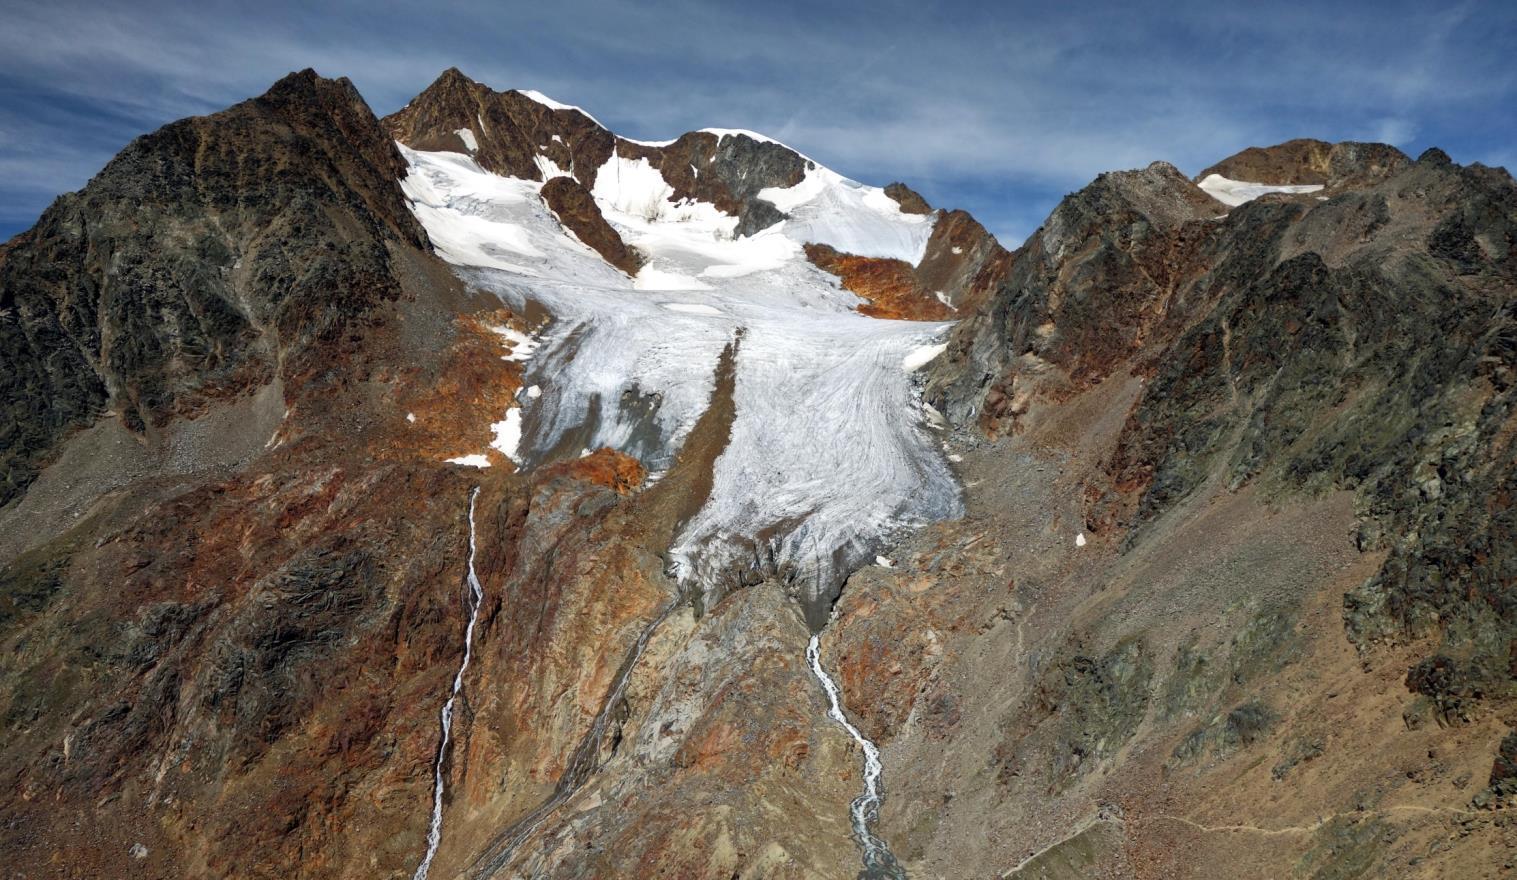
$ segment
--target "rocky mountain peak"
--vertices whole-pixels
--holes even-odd
[[[406,106],[380,121],[394,139],[414,149],[458,152],[471,155],[484,169],[503,176],[539,181],[561,174],[572,176],[588,188],[594,185],[595,174],[612,152],[614,136],[591,117],[579,109],[549,103],[520,91],[496,91],[465,76],[457,67],[448,69]]]
[[[309,69],[283,78],[264,94],[215,114],[181,120],[134,140],[81,191],[60,197],[32,230],[12,242],[0,267],[0,307],[17,318],[0,322],[0,409],[14,429],[0,457],[6,475],[0,502],[15,496],[29,483],[55,443],[108,410],[139,432],[282,377],[292,393],[305,379],[331,374],[329,344],[397,294],[387,244],[424,249],[427,238],[395,185],[407,166],[349,80],[325,80]]]
[[[901,206],[901,210],[908,213],[923,214],[930,214],[933,210],[929,203],[919,194],[902,182],[892,182],[884,187],[884,192]]]
[[[1249,147],[1203,170],[1195,179],[1200,181],[1213,174],[1232,180],[1271,185],[1322,185],[1328,193],[1373,185],[1386,179],[1411,163],[1409,158],[1394,146],[1378,143],[1345,142],[1333,143],[1312,139],[1296,139],[1268,147]]]

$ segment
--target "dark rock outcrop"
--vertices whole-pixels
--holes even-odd
[[[940,295],[957,312],[968,313],[981,304],[1010,271],[1014,257],[973,216],[962,210],[940,211],[922,259],[915,269],[915,276],[922,288],[936,297]]]
[[[626,244],[605,219],[588,190],[575,179],[565,176],[557,176],[545,183],[541,191],[542,198],[564,227],[571,232],[582,242],[596,251],[609,263],[629,275],[635,275],[643,262],[642,258]]]
[[[923,215],[930,214],[933,210],[928,202],[919,194],[902,182],[892,182],[884,187],[885,194],[897,202],[903,212]]]
[[[737,235],[753,234],[783,219],[785,215],[770,203],[757,197],[764,188],[786,188],[799,183],[813,163],[781,144],[740,133],[716,133],[700,131],[685,134],[668,145],[653,147],[625,140],[618,140],[617,154],[628,158],[645,159],[659,170],[674,191],[670,198],[675,201],[687,198],[711,203],[724,212],[739,217]]]
[[[929,390],[932,400],[952,421],[979,420],[992,430],[1000,430],[1027,401],[1026,385],[1052,368],[1074,386],[1097,381],[1146,343],[1150,327],[1165,312],[1165,302],[1181,279],[1181,259],[1215,213],[1215,202],[1169,163],[1155,163],[1144,170],[1103,174],[1081,191],[1065,199],[1014,257],[1009,273],[978,312],[955,328],[946,356],[935,362]]]
[[[1106,468],[1106,485],[1088,487],[1087,523],[1117,528],[1131,546],[1145,528],[1214,478],[1233,490],[1255,483],[1272,493],[1354,492],[1360,520],[1359,546],[1388,554],[1378,574],[1345,597],[1345,624],[1356,645],[1437,635],[1459,661],[1456,689],[1439,689],[1447,675],[1413,674],[1411,684],[1467,716],[1469,701],[1517,696],[1510,659],[1517,644],[1517,599],[1510,573],[1517,570],[1517,506],[1512,503],[1517,461],[1511,441],[1517,382],[1517,184],[1501,169],[1456,166],[1439,153],[1402,167],[1376,184],[1321,202],[1261,200],[1214,219],[1194,188],[1170,168],[1106,176],[1064,202],[1021,252],[1009,277],[983,312],[960,326],[933,379],[932,398],[954,420],[1010,431],[1034,400],[1056,401],[1119,370],[1132,371],[1146,383]]]
[[[600,169],[612,155],[645,160],[658,169],[672,189],[671,201],[690,199],[706,202],[739,219],[738,235],[752,234],[779,221],[784,216],[775,206],[756,197],[766,187],[788,187],[800,182],[811,163],[787,146],[739,133],[690,132],[667,144],[651,145],[619,138],[579,110],[553,108],[517,91],[497,92],[451,68],[404,108],[380,121],[395,139],[415,149],[468,152],[489,172],[529,180],[544,180],[543,161],[550,162],[592,191]],[[472,150],[457,132],[468,129],[477,147]]]
[[[0,270],[0,504],[23,492],[57,441],[109,411],[135,432],[148,430],[177,415],[194,415],[210,402],[283,377],[290,387],[329,376],[329,359],[380,305],[401,293],[391,270],[390,245],[424,248],[427,241],[394,182],[406,174],[404,162],[349,81],[323,79],[309,70],[284,78],[264,95],[211,116],[181,120],[134,141],[81,191],[58,198],[34,227],[8,244]]]

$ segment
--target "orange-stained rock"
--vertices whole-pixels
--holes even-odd
[[[863,257],[842,253],[827,245],[805,244],[805,251],[809,260],[823,270],[838,276],[843,286],[868,302],[856,309],[862,314],[877,318],[928,321],[944,320],[951,315],[951,308],[922,287],[917,280],[910,265],[901,260]]]
[[[612,449],[603,447],[585,456],[555,464],[544,469],[544,476],[566,475],[576,479],[613,489],[618,495],[626,495],[641,486],[647,474],[646,468],[634,457]]]

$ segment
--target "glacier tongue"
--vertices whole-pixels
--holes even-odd
[[[516,456],[526,466],[605,445],[639,457],[655,474],[665,469],[712,398],[717,361],[735,339],[735,417],[728,446],[716,462],[711,496],[676,538],[670,554],[675,575],[707,593],[721,593],[748,568],[799,584],[811,627],[819,629],[847,571],[867,562],[894,531],[961,513],[960,492],[922,417],[918,391],[902,363],[943,338],[948,325],[877,320],[856,314],[857,298],[806,261],[789,220],[749,237],[734,238],[732,219],[703,203],[664,206],[655,170],[614,157],[597,179],[596,199],[611,226],[649,259],[638,279],[629,279],[561,230],[536,194],[542,184],[488,175],[466,156],[401,149],[411,168],[402,185],[438,251],[469,281],[519,306],[531,298],[555,315],[528,367],[527,383],[541,390],[525,404]],[[834,228],[847,228],[851,211],[869,237],[907,253],[932,229],[921,216],[901,215],[901,229],[890,229],[892,212],[873,204],[872,187],[840,200],[793,193],[795,210],[812,203]]]

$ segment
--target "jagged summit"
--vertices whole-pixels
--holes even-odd
[[[1265,147],[1249,147],[1201,171],[1195,179],[1199,182],[1214,174],[1233,180],[1276,186],[1303,185],[1321,185],[1329,194],[1351,188],[1362,188],[1381,182],[1410,164],[1411,160],[1395,146],[1379,143],[1343,142],[1335,143],[1303,138]]]
[[[777,227],[800,244],[825,246],[852,260],[840,275],[845,286],[869,300],[891,299],[882,316],[937,318],[982,296],[989,287],[986,268],[1004,259],[1005,252],[974,219],[959,211],[945,229],[936,229],[940,216],[918,194],[899,182],[882,190],[853,182],[772,138],[747,130],[710,128],[689,132],[669,141],[645,142],[616,136],[583,110],[526,90],[494,91],[452,67],[407,105],[381,122],[402,145],[423,152],[442,151],[467,155],[484,170],[501,177],[538,182],[561,176],[573,178],[593,198],[566,212],[553,208],[573,234],[623,271],[646,274],[645,283],[657,283],[658,261],[629,257],[628,229],[614,235],[599,220],[613,212],[669,222],[703,204],[736,221],[721,233],[744,239]],[[933,267],[920,279],[911,278],[912,270],[925,262]],[[562,201],[573,192],[559,185],[549,194]],[[902,266],[876,264],[878,260],[898,261]]]

